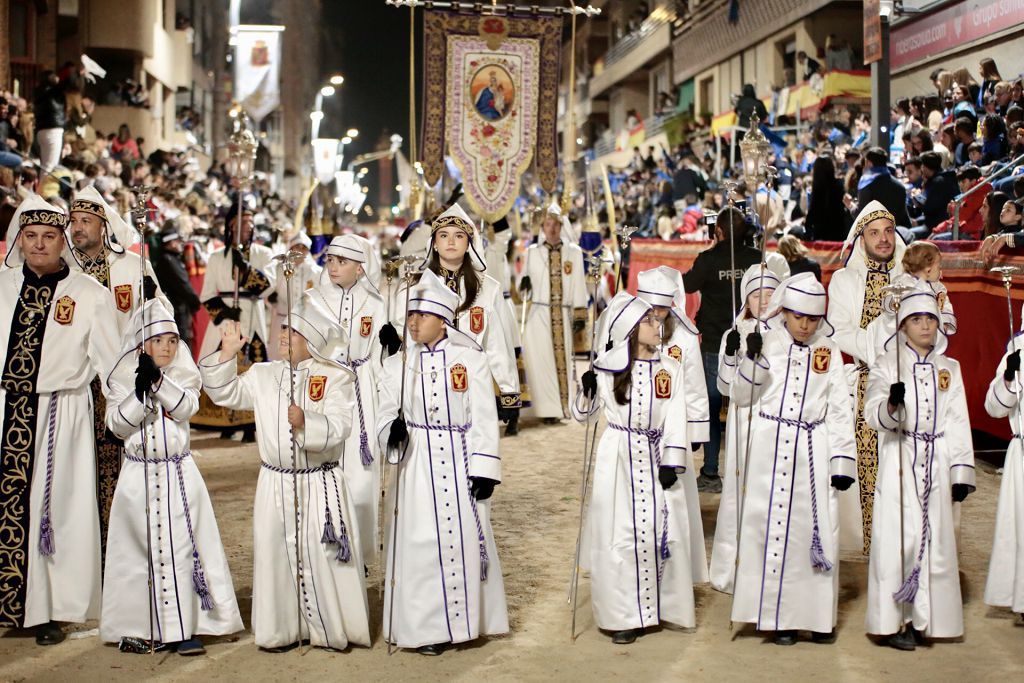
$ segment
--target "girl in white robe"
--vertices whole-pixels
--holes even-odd
[[[894,334],[885,353],[871,369],[864,418],[879,434],[879,466],[874,499],[866,623],[867,633],[887,637],[887,643],[898,650],[914,650],[918,634],[930,638],[955,638],[963,634],[963,614],[954,527],[954,503],[962,501],[975,486],[973,448],[964,386],[958,361],[944,357],[945,337],[941,330],[941,314],[933,290],[924,283],[902,297],[898,312],[899,340]],[[904,465],[900,473],[900,443]],[[897,375],[897,353],[901,367]]]
[[[1020,408],[1021,380],[1019,375],[1021,349],[1024,349],[1024,337],[1018,335],[1011,340],[1010,349],[1003,357],[986,394],[985,407],[989,415],[995,418],[1008,417],[1013,436],[1006,451],[996,516],[995,530],[984,597],[985,604],[1007,608],[1024,617],[1024,450],[1021,445],[1024,434],[1021,430],[1022,419]]]
[[[113,497],[106,557],[100,630],[103,641],[134,640],[136,647],[150,638],[175,648],[182,655],[203,654],[204,648],[197,635],[227,635],[244,629],[213,509],[203,478],[190,453],[189,419],[198,409],[201,378],[187,345],[179,342],[173,315],[160,300],[151,300],[133,318],[125,331],[122,357],[107,380],[109,395],[106,418],[107,427],[125,443],[125,458]],[[145,404],[139,399],[137,385],[148,371],[158,378],[146,388]],[[148,573],[153,569],[153,621],[149,616]],[[149,532],[152,551],[147,551],[146,500],[150,506]],[[145,328],[145,359],[138,353]]]
[[[587,531],[592,603],[597,627],[611,632],[614,644],[630,644],[647,628],[666,622],[685,628],[696,625],[691,558],[691,532],[686,488],[677,479],[690,462],[686,415],[686,388],[682,364],[657,349],[662,341],[662,319],[640,298],[614,300],[609,308],[611,348],[595,361],[596,376],[587,379],[571,410],[578,421],[595,420],[602,407],[608,422],[596,452],[593,492],[588,511]]]
[[[853,411],[838,348],[828,336],[832,329],[825,319],[825,291],[811,273],[802,273],[783,282],[773,295],[768,311],[781,311],[769,321],[768,333],[747,336],[747,352],[740,362],[729,393],[741,413],[753,402],[756,409],[751,426],[751,455],[748,465],[731,621],[755,624],[758,630],[773,632],[776,645],[794,645],[799,631],[811,631],[814,642],[833,643],[837,618],[839,525],[837,490],[847,490],[855,481]]]
[[[489,498],[501,478],[496,408],[487,357],[473,340],[450,326],[460,299],[432,271],[425,271],[410,295],[409,317],[410,343],[403,372],[401,353],[387,359],[381,380],[377,432],[381,447],[397,470],[385,510],[388,522],[383,632],[387,640],[401,648],[414,648],[423,655],[439,655],[449,644],[471,641],[481,636],[507,633],[509,627],[501,567],[491,528]],[[431,335],[424,329],[433,324]]]
[[[710,567],[710,579],[712,587],[727,594],[732,594],[736,566],[737,532],[741,507],[740,492],[743,488],[744,456],[748,445],[747,434],[748,417],[756,413],[756,406],[752,414],[749,406],[742,410],[730,403],[725,427],[723,473],[723,489],[719,502]],[[757,329],[757,316],[767,309],[768,301],[780,282],[777,276],[765,267],[762,280],[761,265],[750,266],[743,277],[741,284],[743,303],[733,331],[723,337],[719,357],[717,383],[721,396],[728,396],[738,359],[746,356],[745,337]],[[734,348],[730,347],[730,337],[733,333]],[[760,329],[765,330],[763,320]]]
[[[352,372],[332,360],[346,336],[324,308],[305,296],[291,313],[292,334],[282,335],[282,356],[288,357],[288,343],[293,345],[295,365],[291,369],[287,360],[257,363],[239,377],[234,356],[244,342],[237,322],[227,321],[221,326],[221,351],[199,360],[205,389],[215,403],[238,410],[254,410],[261,466],[254,503],[254,562],[251,624],[257,646],[269,652],[283,652],[301,643],[341,651],[351,644],[370,646],[364,567],[353,501],[339,464],[344,442],[351,428],[353,407]],[[296,405],[290,405],[290,382],[294,380]],[[303,341],[309,353],[298,353]],[[299,513],[296,521],[296,497]]]

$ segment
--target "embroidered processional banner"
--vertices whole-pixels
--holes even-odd
[[[507,215],[518,195],[522,175],[533,163],[538,180],[547,192],[554,192],[557,178],[557,113],[561,20],[553,17],[502,17],[426,12],[424,22],[424,112],[422,162],[426,183],[433,185],[441,178],[447,153],[462,173],[463,189],[472,209],[490,223]]]

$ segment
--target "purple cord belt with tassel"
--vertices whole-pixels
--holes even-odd
[[[406,422],[407,427],[429,431],[448,432],[459,433],[461,441],[463,460],[467,483],[470,481],[469,466],[469,458],[466,441],[466,434],[473,424],[469,423],[462,425],[455,425],[439,424],[435,425]],[[481,564],[480,571],[481,581],[487,581],[489,558],[486,547],[486,543],[477,507],[477,502],[471,491],[469,498],[477,529]]]
[[[609,422],[608,427],[616,431],[644,436],[648,438],[650,447],[655,452],[655,467],[660,469],[662,460],[661,441],[664,433],[663,429],[656,428],[629,427]],[[660,585],[663,574],[664,561],[670,558],[671,554],[668,545],[668,509],[666,496],[663,490],[661,511],[662,519],[662,529],[660,542],[659,557],[663,561],[658,564],[658,580]],[[658,469],[653,473],[653,479],[658,479]]]
[[[358,373],[358,369],[369,360],[370,356],[352,361],[346,365],[354,372],[354,389],[359,420],[360,432],[360,461],[365,468],[374,462],[369,446],[369,441],[365,425],[364,411],[362,402],[361,389]]]
[[[54,475],[54,448],[56,424],[57,405],[59,393],[54,391],[50,396],[47,421],[47,449],[46,474],[43,503],[43,511],[40,523],[40,535],[39,548],[40,554],[46,557],[52,556],[55,551],[54,533],[52,524],[51,511],[52,488]]]
[[[944,432],[934,433],[903,430],[902,434],[916,441],[923,441],[926,445],[926,472],[924,482],[924,491],[921,497],[922,517],[921,539],[914,566],[910,574],[906,577],[898,590],[892,596],[897,603],[914,603],[920,583],[920,576],[923,559],[930,533],[929,515],[930,499],[932,487],[932,472],[934,453],[934,442],[938,439],[944,437]]]
[[[336,471],[339,466],[339,461],[329,461],[317,466],[299,469],[294,469],[276,466],[261,460],[261,466],[265,469],[280,474],[292,474],[301,475],[320,474],[324,493],[324,527],[321,539],[321,543],[326,546],[339,545],[335,558],[339,563],[348,563],[352,560],[351,544],[342,512],[342,505]],[[329,505],[329,496],[327,482],[328,474],[332,482],[339,514],[339,532],[335,532],[332,515]]]
[[[153,464],[170,463],[174,464],[178,481],[180,495],[188,532],[192,548],[193,565],[192,578],[194,590],[199,597],[202,611],[210,611],[215,606],[207,584],[200,558],[192,524],[189,504],[185,487],[181,464],[183,460],[191,456],[191,452],[186,450],[178,454],[160,458],[146,458],[133,455],[126,452],[125,459],[132,462]]]
[[[764,419],[799,429],[804,429],[807,436],[809,475],[813,525],[810,553],[812,568],[825,572],[829,571],[834,567],[825,555],[821,541],[818,516],[813,444],[813,431],[825,422],[823,418],[813,422],[808,422],[803,420],[784,418],[759,411],[759,416]]]

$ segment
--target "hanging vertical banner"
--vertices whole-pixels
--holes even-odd
[[[864,53],[863,64],[868,65],[882,59],[881,15],[880,0],[864,0],[863,9],[863,35]]]
[[[234,100],[244,108],[255,122],[259,122],[278,107],[280,103],[280,85],[281,35],[284,30],[284,26],[250,25],[239,25],[235,38],[234,73]]]
[[[533,164],[543,188],[553,192],[557,176],[557,107],[561,28],[560,17],[508,17],[465,15],[429,11],[425,13],[424,108],[422,163],[426,182],[432,186],[441,178],[446,151],[461,172],[464,192],[473,210],[490,223],[507,215],[517,197],[523,173]]]

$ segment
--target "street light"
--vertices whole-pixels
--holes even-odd
[[[347,130],[346,135],[349,137],[354,139],[354,138],[358,137],[359,133],[358,129],[352,128],[351,128]]]
[[[341,143],[342,145],[346,145],[351,144],[352,140],[352,138],[348,136],[346,136],[341,139]]]
[[[760,129],[760,123],[757,115],[751,115],[749,129],[745,134],[743,140],[739,143],[743,169],[743,175],[749,192],[756,193],[758,186],[768,178],[767,161],[772,151],[772,146],[766,137]]]
[[[342,85],[344,81],[344,77],[339,74],[335,74],[330,77],[330,84],[334,86],[338,86]]]
[[[231,176],[242,181],[248,181],[254,176],[255,162],[259,145],[254,134],[247,126],[244,115],[236,118],[237,123],[236,129],[229,138],[228,145],[228,155],[227,168]]]

